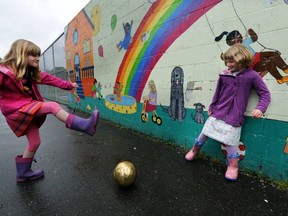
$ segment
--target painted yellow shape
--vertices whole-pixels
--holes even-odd
[[[136,101],[134,104],[130,105],[117,104],[109,102],[108,100],[105,100],[105,106],[109,109],[119,113],[126,114],[131,114],[136,113],[137,109],[137,106]]]
[[[94,25],[93,36],[95,36],[100,32],[101,20],[101,13],[102,15],[101,9],[99,5],[96,5],[91,9],[90,14],[90,18],[93,25]]]

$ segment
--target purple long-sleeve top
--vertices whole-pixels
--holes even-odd
[[[211,116],[224,121],[228,124],[237,127],[242,126],[244,122],[245,118],[245,113],[251,91],[255,89],[259,99],[257,106],[254,108],[260,110],[265,113],[270,103],[271,99],[270,93],[266,85],[263,80],[257,72],[249,68],[235,76],[222,73],[219,76],[218,82],[216,88],[212,101],[209,107],[209,111],[211,112]]]

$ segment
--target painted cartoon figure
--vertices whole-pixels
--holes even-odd
[[[81,99],[80,98],[75,90],[73,90],[73,94],[74,98],[76,104],[80,104],[81,103]]]
[[[103,95],[101,93],[102,87],[101,83],[97,81],[98,80],[94,78],[94,82],[92,87],[91,89],[93,97],[94,98],[98,98],[100,101],[103,97]]]
[[[116,45],[116,46],[118,50],[118,51],[122,50],[122,48],[126,50],[127,50],[129,45],[131,41],[131,33],[133,21],[132,19],[130,24],[128,23],[124,24],[123,22],[123,27],[125,35],[123,41],[121,41],[117,44]]]
[[[219,41],[224,37],[222,36],[226,35],[226,41],[227,45],[231,46],[236,43],[241,43],[249,49],[250,51],[254,56],[254,61],[251,66],[253,69],[260,73],[261,77],[265,76],[265,75],[268,71],[277,81],[280,84],[287,82],[288,82],[288,76],[283,77],[280,73],[277,68],[281,69],[284,73],[288,74],[288,66],[284,61],[281,56],[280,52],[276,50],[268,51],[255,52],[253,48],[250,45],[258,40],[258,37],[256,33],[252,29],[248,29],[248,35],[250,36],[244,39],[243,38],[240,32],[236,30],[234,30],[230,32],[225,31],[215,38],[215,41]]]
[[[157,92],[155,82],[152,80],[151,79],[148,83],[149,93],[148,95],[143,97],[144,102],[143,105],[141,116],[141,119],[143,123],[148,122],[148,113],[151,112],[152,112],[152,122],[157,124],[159,127],[162,123],[162,120],[158,115],[156,111],[157,105]]]
[[[152,80],[151,79],[148,83],[148,87],[150,91],[149,94],[149,95],[143,97],[144,103],[146,103],[145,110],[145,117],[144,119],[147,123],[148,121],[148,113],[153,111],[156,110],[157,106],[157,92],[155,82]]]
[[[120,82],[116,82],[115,86],[114,87],[114,93],[115,93],[117,97],[116,96],[116,100],[120,102],[122,100],[121,97],[121,92],[123,87]]]
[[[178,119],[179,122],[182,122],[186,116],[186,110],[184,106],[184,92],[183,88],[184,78],[184,73],[182,68],[177,66],[172,70],[171,77],[171,84],[170,101],[170,105],[167,110],[162,108],[164,112],[165,111],[168,112],[168,113],[172,120],[174,120]]]
[[[141,42],[144,43],[147,41],[148,41],[150,35],[150,31],[146,31],[148,32],[144,32],[141,36]]]
[[[103,99],[103,96],[101,92],[102,90],[102,85],[100,81],[99,83],[98,81],[97,86],[98,92],[97,90],[98,96],[99,101],[102,97]]]
[[[204,124],[205,120],[204,114],[204,110],[205,106],[201,103],[194,103],[193,106],[195,106],[195,111],[193,115],[191,114],[192,115],[192,119],[197,123],[202,124]]]

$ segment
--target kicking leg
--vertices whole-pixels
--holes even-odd
[[[91,117],[87,119],[82,118],[77,116],[73,114],[70,114],[61,107],[58,103],[54,102],[44,102],[41,108],[37,111],[36,116],[39,116],[49,114],[54,114],[56,118],[65,123],[67,128],[83,132],[91,136],[93,136],[96,132],[96,127],[99,121],[100,114],[99,111],[95,110],[92,113]]]

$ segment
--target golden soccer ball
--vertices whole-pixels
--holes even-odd
[[[115,168],[113,172],[113,177],[116,183],[120,186],[129,186],[133,184],[136,180],[137,175],[137,171],[134,165],[129,161],[123,161],[119,163],[118,163]]]

